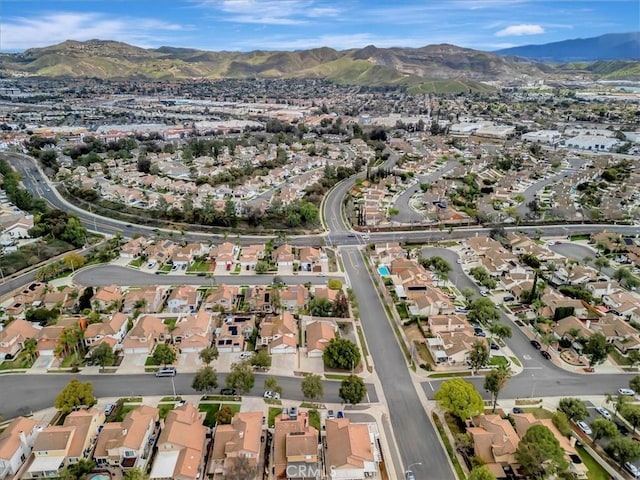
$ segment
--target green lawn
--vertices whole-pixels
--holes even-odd
[[[268,416],[268,426],[270,427],[274,427],[275,425],[275,417],[281,413],[282,412],[282,408],[276,407],[269,407]]]
[[[170,403],[166,404],[159,404],[158,406],[159,412],[159,416],[160,418],[165,419],[168,413],[175,408],[175,403]]]
[[[163,323],[166,325],[167,325],[169,331],[170,331],[175,328],[175,326],[177,322],[177,317],[171,317],[163,319]]]
[[[0,370],[23,369],[29,368],[34,364],[34,359],[29,358],[29,356],[24,352],[20,352],[17,357],[13,360],[7,361],[6,360],[0,363]]]
[[[550,411],[540,407],[535,407],[537,408],[523,408],[524,413],[529,413],[533,414],[534,417],[538,419],[551,419],[553,416],[553,412]]]
[[[206,412],[206,416],[204,421],[204,425],[208,427],[213,427],[215,424],[215,417],[217,413],[220,408],[220,404],[216,403],[201,403],[198,407],[199,411]]]
[[[309,417],[309,424],[314,427],[320,432],[322,431],[321,428],[321,423],[320,416],[319,412],[315,409],[313,409],[308,411]]]
[[[208,272],[211,270],[212,262],[202,261],[197,261],[187,267],[187,272]]]
[[[508,365],[508,361],[506,357],[502,356],[492,356],[489,365],[494,366],[502,366],[502,365],[506,366]]]
[[[325,378],[331,380],[343,380],[349,378],[350,375],[344,374],[325,374]]]
[[[112,416],[112,422],[121,422],[124,418],[125,415],[130,411],[138,407],[140,405],[123,405],[119,412],[114,416]]]
[[[129,264],[129,266],[133,267],[137,267],[137,268],[141,267],[144,262],[144,259],[141,257],[140,257],[133,259]]]
[[[588,454],[584,447],[578,447],[577,445],[576,449],[583,462],[588,470],[588,480],[609,480],[611,477],[607,472],[592,456]]]
[[[444,427],[441,422],[437,414],[433,413],[432,417],[442,441],[453,465],[456,472],[458,478],[463,479],[467,477],[464,473],[453,448],[450,442],[448,437],[445,432]]]
[[[146,360],[145,361],[145,366],[159,366],[160,364],[154,360],[153,356],[148,356]]]
[[[171,272],[172,266],[173,265],[165,264],[158,269],[158,271],[162,272],[167,273]]]

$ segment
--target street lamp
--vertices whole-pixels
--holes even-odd
[[[422,465],[422,462],[415,462],[411,464],[406,468],[405,475],[409,473],[409,472],[413,473],[411,469],[414,466],[418,465]]]

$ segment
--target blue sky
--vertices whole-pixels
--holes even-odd
[[[164,45],[212,50],[246,51],[255,50],[293,50],[327,46],[339,49],[357,48],[372,44],[381,47],[399,46],[418,47],[431,44],[446,43],[488,51],[517,45],[546,43],[561,40],[640,30],[640,0],[393,0],[133,0],[0,0],[0,51],[12,52],[59,43],[67,39],[86,40],[95,38],[121,41],[143,47],[158,47]]]

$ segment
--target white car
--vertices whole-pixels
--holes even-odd
[[[244,351],[246,352],[241,352],[239,358],[242,359],[247,359],[251,358],[254,354],[255,353],[248,351]]]
[[[596,411],[603,417],[608,420],[610,420],[613,418],[612,417],[609,411],[603,407],[596,407]]]
[[[635,396],[635,391],[631,389],[627,388],[619,388],[618,390],[618,394],[626,396]]]
[[[280,399],[280,395],[278,392],[266,391],[265,391],[263,395],[263,398],[268,399],[272,399],[276,400]]]
[[[633,464],[629,462],[625,462],[624,467],[634,478],[638,478],[640,475],[640,469],[639,469]]]
[[[582,421],[579,421],[575,424],[587,435],[591,435],[592,433],[592,431],[588,424]]]

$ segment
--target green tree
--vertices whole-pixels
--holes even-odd
[[[37,346],[37,342],[35,338],[29,338],[25,340],[23,350],[30,360],[32,362],[37,358],[38,352]]]
[[[466,480],[496,480],[496,478],[485,466],[481,465],[482,466],[474,466]]]
[[[640,406],[632,404],[624,407],[621,413],[628,422],[632,425],[634,434],[640,423]]]
[[[582,420],[588,416],[588,411],[586,406],[584,402],[578,398],[572,397],[568,397],[560,399],[558,409],[564,413],[570,421],[578,421]]]
[[[144,471],[139,468],[135,467],[126,471],[124,475],[123,480],[149,480],[149,475],[147,475]]]
[[[640,351],[636,350],[631,350],[627,352],[627,359],[631,366],[635,366],[639,364],[640,364]]]
[[[152,355],[152,357],[157,364],[168,365],[173,364],[177,357],[176,353],[173,348],[166,344],[162,343],[156,346]]]
[[[599,273],[604,268],[610,267],[609,266],[609,262],[607,258],[603,256],[602,256],[595,259],[594,263]]]
[[[212,347],[207,347],[203,349],[199,352],[199,357],[201,361],[208,365],[214,360],[218,358],[219,354],[218,349],[214,346],[210,346]]]
[[[636,392],[640,392],[640,375],[636,375],[630,380],[628,384],[630,389],[634,390]]]
[[[640,457],[640,443],[635,441],[628,437],[618,436],[611,439],[605,448],[605,451],[622,466],[626,462],[634,461]]]
[[[227,387],[237,390],[241,395],[248,393],[254,387],[255,381],[255,375],[251,366],[248,362],[240,362],[232,365],[230,373],[227,376],[226,381]]]
[[[80,268],[85,265],[86,261],[85,257],[77,253],[73,253],[66,254],[63,261],[67,268],[69,268],[73,271]]]
[[[503,340],[506,338],[511,338],[512,334],[512,330],[510,326],[500,322],[495,321],[490,324],[488,329],[491,335],[497,337],[501,340]]]
[[[87,478],[88,474],[92,472],[96,468],[96,464],[93,460],[85,459],[80,459],[80,460],[65,467],[60,473],[60,478],[64,479],[75,480],[83,480]]]
[[[325,365],[329,368],[345,370],[352,370],[359,366],[361,358],[360,352],[356,344],[346,338],[338,337],[330,340],[323,353],[323,358]]]
[[[199,392],[203,392],[207,393],[213,389],[217,388],[218,384],[217,374],[216,370],[211,367],[207,365],[198,370],[195,375],[192,382],[192,388]]]
[[[94,405],[97,401],[93,394],[93,387],[91,382],[82,383],[77,379],[72,379],[57,396],[54,405],[57,409],[66,414],[71,412],[74,407],[82,406],[83,405],[90,406]]]
[[[230,424],[234,415],[233,411],[229,405],[223,405],[219,410],[216,415],[216,419],[219,424]]]
[[[500,391],[502,390],[506,383],[511,377],[512,373],[509,367],[505,365],[500,365],[497,369],[491,370],[486,376],[484,382],[484,388],[487,392],[491,393],[493,402],[492,412],[495,412]]]
[[[552,421],[554,425],[558,430],[561,434],[569,438],[573,432],[571,426],[567,417],[565,413],[561,411],[556,411],[552,417]]]
[[[365,398],[367,391],[366,386],[362,378],[356,375],[350,375],[350,376],[342,380],[341,386],[339,390],[339,397],[346,403],[354,405],[360,403]]]
[[[468,356],[468,362],[473,374],[481,368],[488,364],[490,357],[490,352],[488,347],[485,341],[481,340],[476,340],[473,344]]]
[[[559,442],[549,428],[543,425],[538,424],[530,427],[520,441],[515,454],[516,461],[520,464],[524,474],[534,478],[545,478],[552,475],[560,475],[566,471],[568,467],[568,463],[565,458],[565,453]]]
[[[279,384],[276,378],[272,376],[270,376],[264,379],[264,390],[267,391],[277,392],[278,394],[282,394],[283,389],[282,388]]]
[[[328,281],[327,286],[329,289],[334,290],[342,290],[342,283],[339,279],[335,278],[333,278]]]
[[[589,366],[592,367],[601,363],[606,359],[612,347],[611,343],[608,343],[605,336],[600,333],[594,333],[588,340],[583,349],[583,353],[589,358]]]
[[[442,409],[457,417],[463,422],[472,417],[481,413],[484,409],[484,402],[481,396],[476,390],[473,384],[462,379],[456,379],[444,381],[436,393],[434,398]]]
[[[332,313],[332,303],[328,298],[314,297],[309,302],[308,306],[310,314],[314,316],[325,317],[330,317]]]
[[[463,296],[465,299],[468,308],[471,304],[473,299],[476,293],[475,292],[472,288],[468,287],[463,287],[460,291],[460,292]]]
[[[606,437],[611,438],[616,437],[619,433],[616,424],[609,420],[603,418],[599,418],[592,421],[590,425],[592,432],[592,443],[595,445],[598,440]]]
[[[101,343],[92,350],[88,358],[94,363],[98,364],[103,368],[107,366],[111,366],[115,364],[116,356],[111,345],[105,342]]]
[[[251,357],[250,361],[251,365],[263,368],[267,368],[271,366],[272,358],[266,349],[261,349],[256,352],[256,354]]]
[[[474,300],[471,305],[471,308],[468,314],[468,319],[473,322],[484,324],[490,324],[500,319],[500,315],[493,302],[489,298],[482,297]]]
[[[322,378],[318,375],[312,374],[307,376],[302,380],[301,385],[301,390],[305,398],[315,402],[315,401],[320,399],[323,395],[323,389]]]
[[[263,260],[261,260],[256,263],[255,269],[255,273],[258,274],[264,274],[268,272],[269,270],[269,263]]]

